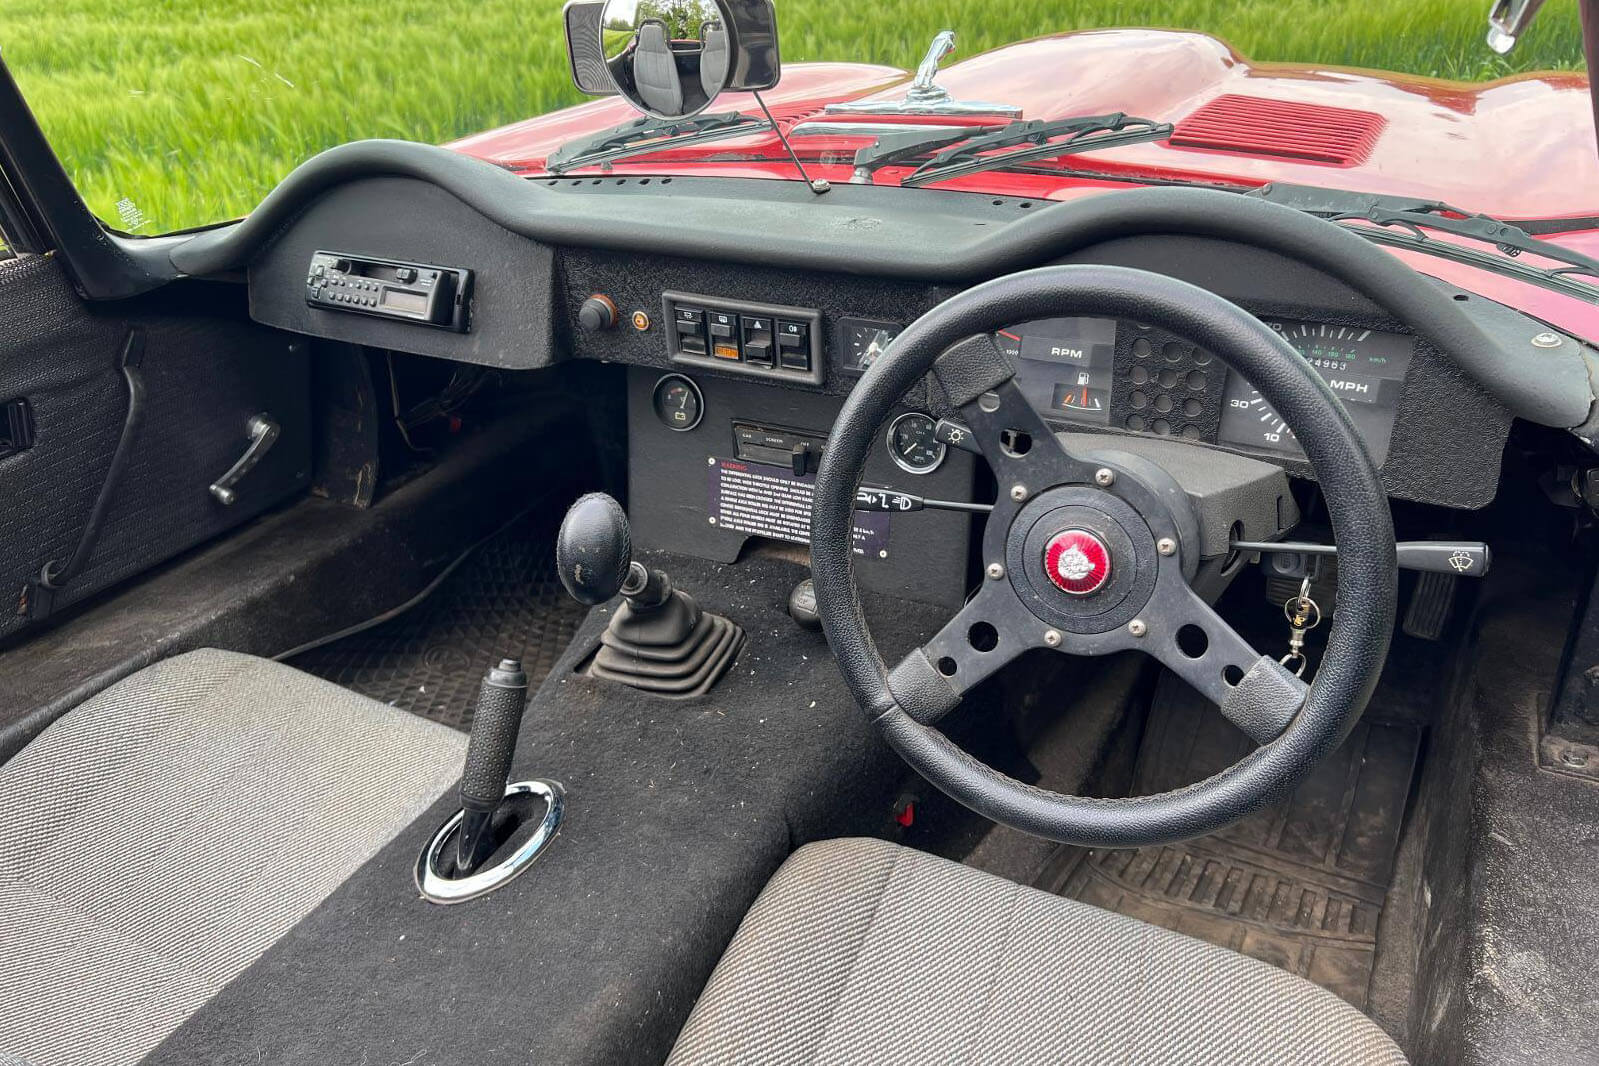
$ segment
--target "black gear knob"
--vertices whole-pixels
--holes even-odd
[[[607,602],[620,592],[628,576],[632,560],[630,527],[624,510],[616,500],[604,493],[592,493],[579,498],[568,510],[557,535],[556,559],[560,580],[570,595],[581,603],[592,606]]]

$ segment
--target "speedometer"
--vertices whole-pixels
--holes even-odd
[[[1280,319],[1265,323],[1285,339],[1340,397],[1377,464],[1386,458],[1404,375],[1415,347],[1412,336],[1346,325]],[[1253,386],[1235,372],[1229,378],[1218,439],[1221,443],[1300,458],[1304,454],[1290,427]]]

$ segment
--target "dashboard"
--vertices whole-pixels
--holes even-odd
[[[172,259],[194,273],[246,269],[251,317],[268,325],[325,340],[522,372],[579,360],[625,367],[626,425],[601,429],[627,445],[631,518],[639,544],[733,563],[752,539],[805,545],[815,469],[844,398],[907,325],[960,291],[1006,272],[1051,264],[1089,263],[1146,269],[1209,289],[1274,327],[1344,401],[1392,498],[1454,508],[1482,508],[1494,498],[1513,417],[1579,430],[1592,402],[1585,346],[1566,336],[1542,350],[1528,344],[1544,327],[1513,309],[1445,288],[1444,317],[1461,331],[1398,320],[1377,297],[1291,253],[1236,239],[1161,232],[1121,235],[1109,224],[1077,237],[1071,219],[1091,218],[1095,202],[1129,202],[1142,192],[1094,198],[1067,212],[970,194],[839,187],[815,204],[789,183],[685,178],[664,189],[621,178],[526,181],[434,149],[383,145],[372,152],[425,157],[426,167],[354,177],[314,162],[236,230],[195,235]],[[996,333],[1029,400],[1062,432],[1094,435],[1093,447],[1142,448],[1204,471],[1207,448],[1270,463],[1303,480],[1316,477],[1288,426],[1220,356],[1156,327],[1103,317],[1056,317],[1016,323]],[[961,512],[925,510],[913,516],[860,512],[855,544],[863,587],[958,606],[964,596],[972,522]],[[937,420],[954,412],[930,378],[909,389],[866,465],[867,484],[931,499],[979,504],[988,489],[978,459],[937,439]]]
[[[246,259],[252,316],[265,323],[312,336],[512,370],[531,370],[577,359],[625,365],[642,372],[637,414],[664,433],[655,448],[737,456],[740,432],[776,432],[776,449],[803,447],[813,461],[842,399],[907,324],[959,291],[994,276],[979,261],[1016,269],[1053,263],[1095,263],[1149,269],[1210,289],[1272,325],[1343,399],[1393,498],[1459,508],[1483,507],[1497,492],[1501,454],[1515,415],[1570,428],[1583,423],[1591,400],[1583,345],[1567,337],[1545,352],[1528,346],[1542,327],[1510,308],[1457,292],[1450,308],[1493,353],[1446,350],[1449,333],[1416,329],[1349,284],[1284,251],[1213,237],[1159,233],[1046,238],[1055,210],[1028,213],[1013,201],[960,194],[837,188],[819,204],[798,200],[786,183],[687,178],[662,191],[620,178],[529,182],[436,152],[427,158],[434,177],[375,175],[278,191],[272,214],[241,233],[193,237],[192,269]],[[1263,459],[1302,479],[1315,477],[1289,427],[1220,356],[1157,328],[1100,317],[1061,317],[1016,323],[997,333],[1031,402],[1062,431],[1166,439]],[[940,390],[925,383],[906,394],[904,414],[883,428],[884,477],[915,485],[950,468],[928,425],[948,412]],[[313,273],[317,265],[343,268],[337,285]],[[677,376],[658,397],[651,390],[669,373]],[[815,398],[784,417],[797,395]]]

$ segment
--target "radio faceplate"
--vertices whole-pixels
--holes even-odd
[[[306,303],[316,309],[349,312],[403,321],[464,333],[468,331],[472,270],[361,257],[349,254],[318,250],[313,255],[306,275]]]

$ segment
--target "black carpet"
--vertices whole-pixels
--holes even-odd
[[[1378,924],[1390,882],[1421,736],[1417,724],[1363,720],[1335,754],[1321,765],[1285,800],[1215,835],[1179,844],[1131,850],[1062,848],[1043,873],[1041,888],[1191,935],[1262,960],[1306,978],[1364,1009],[1376,951]],[[1170,791],[1212,775],[1244,756],[1255,746],[1188,686],[1167,674],[1160,681],[1139,755],[1134,795]]]
[[[512,774],[558,779],[567,789],[567,816],[557,840],[527,873],[492,895],[449,908],[422,902],[411,880],[417,851],[456,803],[446,796],[152,1053],[146,1066],[251,1066],[310,1063],[436,1066],[658,1066],[740,919],[770,875],[795,846],[818,837],[892,831],[892,802],[904,769],[849,697],[822,634],[798,628],[786,614],[786,599],[805,567],[764,557],[727,566],[651,554],[701,604],[744,625],[749,642],[711,695],[682,701],[650,697],[574,672],[595,647],[609,614],[593,610],[528,707]],[[945,609],[868,599],[867,610],[886,656],[893,661],[947,620]]]
[[[289,659],[290,665],[395,707],[464,730],[469,729],[480,682],[488,668],[503,657],[520,658],[534,688],[546,677],[579,628],[587,610],[569,597],[559,583],[553,559],[558,509],[540,508],[527,513],[480,545],[422,602],[397,617]]]

